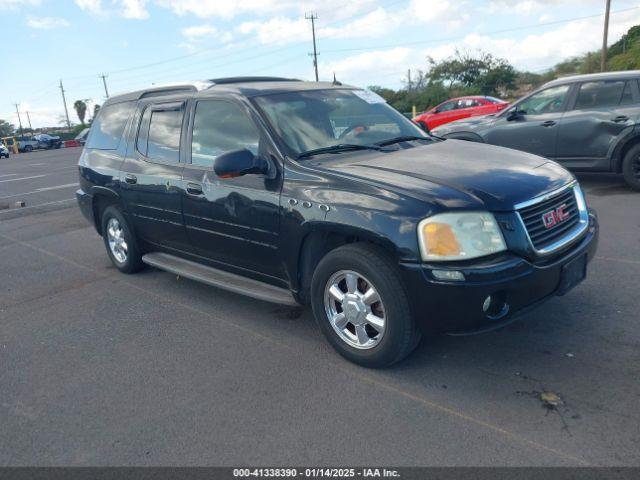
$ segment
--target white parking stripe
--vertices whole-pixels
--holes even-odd
[[[14,181],[18,181],[30,179],[39,178],[47,176],[46,174],[42,174],[44,175],[40,175],[25,177],[12,179],[4,180],[0,180],[0,183],[10,182]]]
[[[8,209],[4,210],[0,210],[0,214],[12,212],[28,210],[34,208],[63,203],[71,202],[77,200],[74,198],[70,198],[70,199],[48,202],[27,207]]]
[[[3,174],[5,175],[0,175],[0,178],[5,177],[11,176],[15,176],[18,174]]]
[[[0,197],[0,199],[14,198],[28,195],[40,193],[46,191],[55,190],[74,187],[80,185],[77,183],[68,184],[56,186],[40,188],[33,191],[26,192]]]

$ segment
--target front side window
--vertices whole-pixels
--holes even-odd
[[[587,82],[580,85],[578,96],[575,108],[578,109],[599,108],[603,107],[616,106],[623,102],[625,95],[625,89],[627,99],[631,98],[631,92],[630,87],[625,87],[628,82],[622,81],[597,81],[595,82]]]
[[[553,87],[546,89],[535,94],[526,99],[517,105],[518,111],[525,115],[537,115],[562,111],[564,102],[571,85],[560,85],[562,86]]]
[[[106,150],[116,150],[120,143],[124,130],[129,119],[135,108],[135,102],[124,102],[105,106],[101,109],[97,117],[92,124],[89,137],[87,140],[86,147],[95,149]]]
[[[394,139],[400,136],[411,136],[429,139],[419,128],[372,92],[362,90],[330,89],[301,91],[267,95],[256,97],[256,102],[266,115],[268,120],[284,142],[296,155],[316,149],[330,147],[341,144],[369,145]]]
[[[260,136],[258,129],[251,118],[238,105],[224,101],[213,100],[211,101],[199,101],[196,106],[192,139],[192,163],[197,165],[212,166],[217,157],[226,152],[243,149],[249,149],[257,156]]]
[[[437,107],[436,111],[439,112],[444,112],[453,110],[457,108],[457,102],[455,101],[450,101],[445,103],[444,103],[438,107]]]
[[[143,155],[151,160],[169,163],[179,163],[179,156],[180,140],[183,117],[183,108],[165,110],[156,108],[148,107],[141,120],[136,145],[137,150]]]

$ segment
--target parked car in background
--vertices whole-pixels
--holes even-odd
[[[626,182],[634,189],[640,190],[640,71],[625,71],[573,76],[558,79],[546,84],[499,114],[458,121],[435,129],[432,134],[445,138],[452,138],[499,145],[529,152],[552,159],[575,171],[610,172],[623,174]]]
[[[2,143],[0,143],[0,158],[4,157],[5,158],[9,158],[10,154],[10,153],[7,147]]]
[[[90,131],[90,128],[84,128],[75,138],[75,139],[80,145],[84,146],[86,142],[87,137]]]
[[[38,141],[32,136],[24,136],[16,138],[18,149],[21,152],[30,152],[37,148],[41,148]]]
[[[428,132],[439,126],[461,119],[477,116],[491,114],[498,112],[504,109],[508,106],[508,102],[489,96],[468,96],[450,99],[431,109],[415,117],[413,121],[417,123]]]
[[[101,235],[112,264],[123,273],[134,273],[147,265],[265,301],[289,305],[310,304],[321,331],[336,350],[350,360],[367,367],[382,367],[401,360],[415,348],[423,332],[475,333],[507,324],[520,312],[557,295],[563,295],[583,280],[597,247],[598,223],[573,175],[552,161],[514,150],[429,136],[373,92],[334,83],[256,77],[221,79],[193,84],[144,90],[108,98],[100,110],[79,161],[79,189],[76,194],[81,211]]]
[[[33,139],[37,141],[37,148],[46,149],[62,148],[62,141],[59,136],[54,136],[47,134],[42,134],[34,135]]]

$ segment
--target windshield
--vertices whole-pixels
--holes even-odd
[[[372,92],[363,90],[329,89],[282,93],[257,97],[256,100],[270,122],[295,157],[303,153],[340,144],[360,145],[367,146],[401,137],[410,137],[429,138],[424,132],[401,114],[385,103],[383,99]]]

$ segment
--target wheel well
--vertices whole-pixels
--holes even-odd
[[[383,241],[374,239],[362,234],[355,233],[351,234],[328,231],[315,231],[308,234],[303,241],[300,251],[298,261],[298,300],[307,305],[311,299],[309,295],[313,274],[319,262],[330,252],[335,249],[344,245],[361,242],[380,246],[385,250],[389,252],[390,246]]]
[[[635,136],[627,141],[622,147],[618,156],[617,155],[615,171],[617,173],[622,173],[623,162],[629,150],[640,143],[640,136]]]
[[[96,194],[93,198],[93,210],[95,226],[96,229],[99,234],[102,235],[101,227],[102,225],[102,215],[105,209],[109,206],[113,205],[117,205],[120,203],[118,197],[101,194]]]

